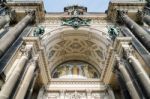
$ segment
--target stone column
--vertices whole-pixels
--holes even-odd
[[[124,13],[123,11],[118,11],[118,18],[123,21],[123,22],[132,32],[140,41],[145,47],[149,52],[150,50],[150,38],[149,40],[150,36],[149,33],[148,33],[141,27],[135,22],[125,14]]]
[[[21,59],[16,59],[14,62],[6,75],[6,81],[7,81],[16,67],[16,66],[20,60]]]
[[[36,62],[34,59],[29,65],[29,66],[24,77],[23,81],[21,83],[21,85],[20,85],[17,93],[15,99],[24,99],[25,96],[28,88],[32,79],[33,75],[34,77],[34,72],[36,68]]]
[[[31,82],[30,88],[29,86],[28,90],[27,99],[31,99],[33,91],[35,84],[36,81],[38,76],[39,72],[37,69],[36,72],[35,72]]]
[[[147,94],[150,99],[150,79],[148,75],[141,64],[138,59],[134,57],[130,50],[132,49],[128,47],[129,48],[124,48],[124,50],[126,54],[126,56],[129,61],[129,62],[134,69],[137,74],[137,76],[142,84],[142,85],[146,91]]]
[[[143,20],[146,24],[150,26],[150,16],[149,15],[145,15],[143,18]]]
[[[30,13],[23,18],[20,22],[7,32],[0,40],[0,58],[4,53],[14,41],[18,36],[19,34],[20,36],[20,34],[28,24],[32,21],[34,17],[32,16],[34,16],[34,12],[32,12]]]
[[[7,15],[3,16],[0,16],[0,29],[4,27],[10,20],[9,16]]]
[[[141,99],[133,83],[132,79],[127,70],[126,67],[125,67],[123,62],[121,62],[121,61],[117,56],[116,60],[117,58],[117,67],[118,69],[122,74],[125,81],[130,95],[131,95],[132,99]]]
[[[0,99],[9,99],[9,97],[11,93],[12,92],[15,85],[21,73],[21,72],[23,69],[25,65],[29,58],[29,54],[32,54],[30,53],[31,51],[32,46],[28,45],[26,45],[25,49],[26,47],[26,49],[25,53],[22,55],[18,63],[15,68],[11,74],[11,75],[2,87],[1,91],[0,92]]]
[[[118,83],[120,87],[121,93],[123,99],[131,99],[131,98],[128,91],[127,87],[123,78],[119,70],[117,69],[115,69],[115,73],[117,80]]]

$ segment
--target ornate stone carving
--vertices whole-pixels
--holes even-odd
[[[125,57],[128,59],[129,56],[133,54],[134,51],[133,50],[132,46],[128,45],[129,46],[123,46],[123,49]]]
[[[66,96],[70,99],[83,99],[81,98],[86,96],[85,95],[84,93],[80,93],[75,91],[76,92],[70,93],[66,93]]]
[[[9,13],[10,21],[10,23],[15,23],[16,21],[16,11],[15,10],[11,10],[7,13]]]
[[[89,24],[91,20],[92,19],[84,19],[77,17],[70,17],[72,18],[64,19],[66,18],[62,19],[62,25],[67,26],[71,26],[76,29],[77,29],[82,26],[89,26]]]
[[[116,64],[113,68],[113,70],[112,68],[113,72],[116,72],[116,70],[119,70],[119,66],[122,64],[124,64],[123,60],[117,55],[115,56],[116,60]]]
[[[136,17],[137,17],[137,23],[141,25],[143,25],[143,21],[142,18],[143,20],[143,15],[144,15],[143,11],[138,10]]]
[[[94,62],[92,63],[97,62],[100,66],[102,61],[103,62],[105,59],[106,55],[106,51],[104,47],[99,44],[96,44],[95,42],[88,40],[81,40],[77,38],[75,41],[73,37],[72,39],[68,39],[62,40],[57,43],[55,44],[57,45],[48,46],[49,49],[47,49],[48,53],[47,54],[49,60],[49,64],[51,64],[53,60],[53,64],[54,63],[58,61],[60,61],[59,58],[64,57],[65,59],[69,59],[71,56],[76,54],[77,56],[72,58],[77,59],[75,58],[80,59],[84,56],[78,56],[80,55],[85,55],[86,58],[91,57],[93,57]],[[103,66],[99,67],[102,68],[103,68]]]
[[[123,10],[117,10],[117,14],[116,21],[119,23],[123,24],[123,17],[125,13],[126,15],[127,11]]]
[[[31,57],[32,55],[31,56],[32,47],[28,45],[22,45],[20,49],[20,51],[22,54],[28,56],[26,57]],[[30,49],[31,49],[31,50],[30,51]]]
[[[83,15],[85,11],[86,12],[87,12],[87,8],[82,6],[74,5],[73,6],[69,6],[64,8],[64,11],[69,13],[67,14],[70,15],[74,15],[72,16]]]
[[[73,43],[69,46],[73,49],[77,49],[81,48],[81,45],[78,43]]]
[[[25,10],[26,14],[33,15],[37,14],[36,13],[36,11],[34,10]]]

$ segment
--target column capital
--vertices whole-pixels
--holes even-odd
[[[125,63],[123,61],[118,55],[115,56],[116,60],[116,64],[113,69],[114,74],[116,71],[117,70],[119,70],[119,66]]]
[[[131,45],[127,45],[129,46],[123,46],[123,52],[126,58],[129,59],[129,58],[133,53],[133,49]]]
[[[37,69],[37,63],[38,65],[37,60],[38,59],[33,58],[29,60],[29,64],[32,65],[36,66]]]
[[[16,17],[17,13],[16,15],[16,10],[12,9],[14,10],[9,10],[8,13],[10,20],[10,24],[13,24],[17,22]]]
[[[26,15],[31,16],[32,16],[31,21],[29,22],[34,23],[36,19],[36,11],[34,10],[25,10]]]
[[[34,10],[27,10],[24,12],[28,15],[35,16],[36,11]]]
[[[117,17],[116,18],[117,22],[122,23],[123,23],[123,17],[126,13],[127,14],[128,11],[122,10],[117,10]]]
[[[139,24],[143,25],[143,21],[144,13],[142,10],[138,10],[136,15],[137,19],[136,19],[138,24]]]
[[[31,57],[32,55],[31,56],[32,49],[32,45],[22,45],[20,49],[20,51],[22,54],[23,55],[28,56],[26,57]]]

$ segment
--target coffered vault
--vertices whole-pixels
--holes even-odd
[[[83,27],[77,30],[75,30],[69,27],[62,27],[64,28],[59,28],[55,30],[45,33],[42,37],[42,44],[45,48],[46,49],[46,53],[51,71],[58,65],[66,61],[73,60],[79,60],[87,62],[91,64],[96,67],[97,70],[101,72],[104,66],[104,62],[106,59],[108,48],[111,44],[111,43],[108,36],[107,36],[105,32],[92,28],[88,29],[90,28]]]

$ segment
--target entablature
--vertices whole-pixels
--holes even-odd
[[[35,0],[31,1],[9,1],[8,0],[7,5],[11,10],[15,10],[16,14],[16,21],[20,21],[26,14],[26,12],[30,10],[34,10],[36,13],[36,22],[40,22],[43,21],[44,17],[45,17],[44,6],[43,1],[40,0],[36,1],[38,0]]]
[[[108,14],[108,18],[112,20],[114,22],[116,22],[117,15],[117,11],[119,10],[123,10],[127,12],[128,16],[132,18],[133,20],[137,21],[137,17],[138,11],[143,11],[144,8],[146,4],[146,1],[144,0],[145,1],[141,0],[143,1],[131,0],[122,0],[124,1],[120,0],[122,1],[118,0],[113,0],[111,1],[110,1],[108,9],[108,13],[106,14]]]

